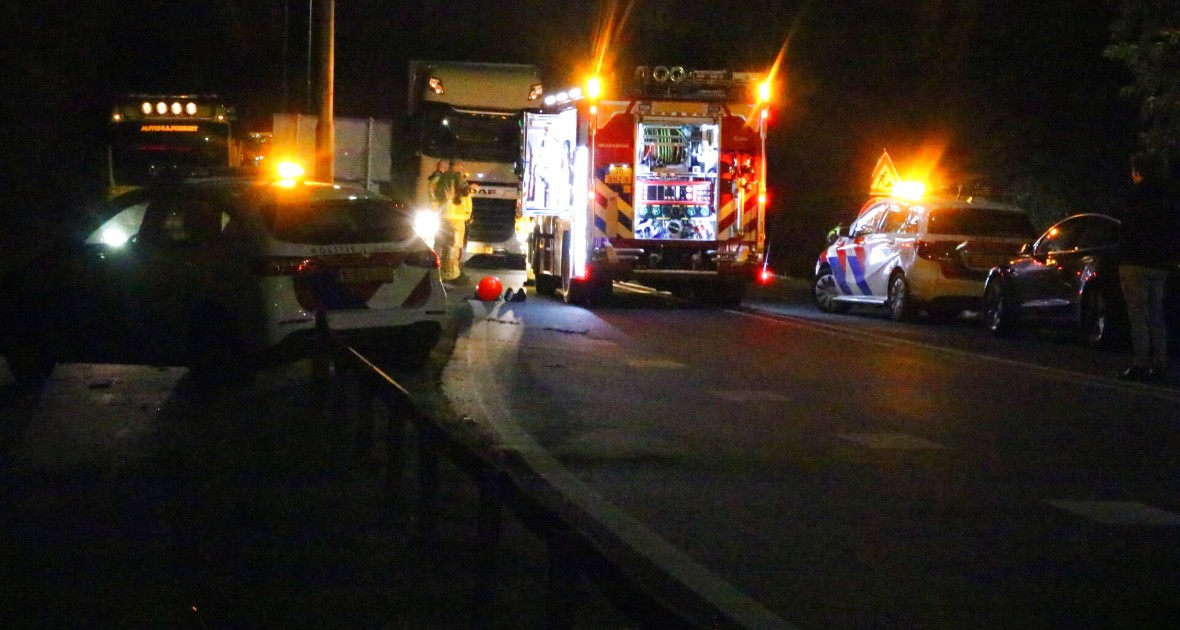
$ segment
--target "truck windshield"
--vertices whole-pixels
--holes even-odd
[[[230,128],[228,124],[209,122],[187,122],[180,124],[127,122],[113,126],[111,130],[110,146],[113,175],[116,185],[147,185],[156,177],[165,174],[188,176],[208,175],[227,168],[230,162],[229,153]]]
[[[423,154],[435,157],[454,157],[470,161],[513,162],[519,158],[521,137],[518,114],[510,112],[498,113],[478,113],[459,111],[441,103],[425,103],[421,112],[420,129]]]

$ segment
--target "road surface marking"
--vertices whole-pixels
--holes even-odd
[[[628,366],[637,369],[683,369],[687,367],[685,364],[669,359],[631,359],[626,362]]]
[[[790,397],[774,392],[762,390],[711,390],[709,393],[720,398],[735,402],[786,402],[790,400]]]
[[[886,433],[838,434],[837,437],[874,449],[911,450],[939,450],[946,449],[946,446],[918,437],[905,434],[884,432]]]
[[[1126,392],[1133,391],[1138,394],[1160,399],[1180,402],[1180,391],[1160,386],[1122,381],[1112,377],[1099,376],[1040,365],[1034,363],[951,348],[914,340],[893,337],[880,333],[814,321],[783,314],[761,312],[729,311],[733,313],[758,319],[817,330],[829,335],[887,347],[915,347],[964,359],[983,361],[1008,367],[1022,368],[1054,380],[1071,384]]]
[[[1100,523],[1119,525],[1137,525],[1180,526],[1180,515],[1136,502],[1126,501],[1088,501],[1066,500],[1047,500],[1046,503]]]

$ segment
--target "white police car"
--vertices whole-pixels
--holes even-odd
[[[874,197],[864,204],[852,224],[829,235],[830,245],[819,255],[815,268],[813,291],[816,306],[826,313],[844,312],[855,304],[888,306],[893,321],[912,319],[920,309],[937,318],[950,318],[980,305],[985,277],[992,266],[1004,263],[1018,254],[1021,246],[1036,235],[1028,214],[1017,207],[983,200],[940,197],[909,199],[899,196]]]
[[[45,254],[12,281],[0,312],[0,348],[15,376],[28,379],[46,375],[56,362],[71,361],[189,365],[194,378],[210,382],[233,378],[250,359],[301,353],[313,341],[317,313],[323,312],[336,335],[411,366],[423,363],[440,337],[447,302],[436,255],[413,231],[411,218],[390,200],[357,187],[307,182],[224,179],[163,184],[135,191],[114,199],[78,238]]]

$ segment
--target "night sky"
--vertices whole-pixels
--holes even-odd
[[[986,180],[1000,196],[1020,201],[1036,213],[1040,223],[1074,211],[1112,208],[1124,194],[1126,157],[1134,144],[1134,105],[1118,96],[1127,74],[1100,54],[1110,38],[1111,7],[1103,0],[881,1],[709,1],[652,0],[634,3],[630,11],[591,0],[474,0],[466,2],[403,2],[353,0],[337,3],[336,114],[397,119],[403,106],[406,62],[414,58],[540,63],[553,84],[590,67],[599,35],[612,33],[607,65],[626,72],[637,63],[743,70],[765,70],[786,43],[771,154],[777,241],[795,243],[812,258],[829,223],[852,212],[865,193],[872,164],[886,147],[900,167],[931,150],[942,157],[938,167],[950,180]],[[307,94],[308,1],[265,0],[44,0],[11,0],[0,7],[0,60],[5,68],[6,176],[13,178],[1,193],[6,234],[44,226],[19,218],[12,200],[43,199],[52,218],[93,191],[85,173],[93,157],[95,131],[106,117],[110,95],[134,91],[216,92],[235,101],[246,124],[262,128],[275,110],[309,110]]]

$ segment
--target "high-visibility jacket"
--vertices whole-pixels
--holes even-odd
[[[470,193],[470,185],[462,173],[455,171],[449,171],[440,177],[435,186],[436,191],[441,199],[444,218],[448,220],[466,221],[470,219],[472,212]]]

